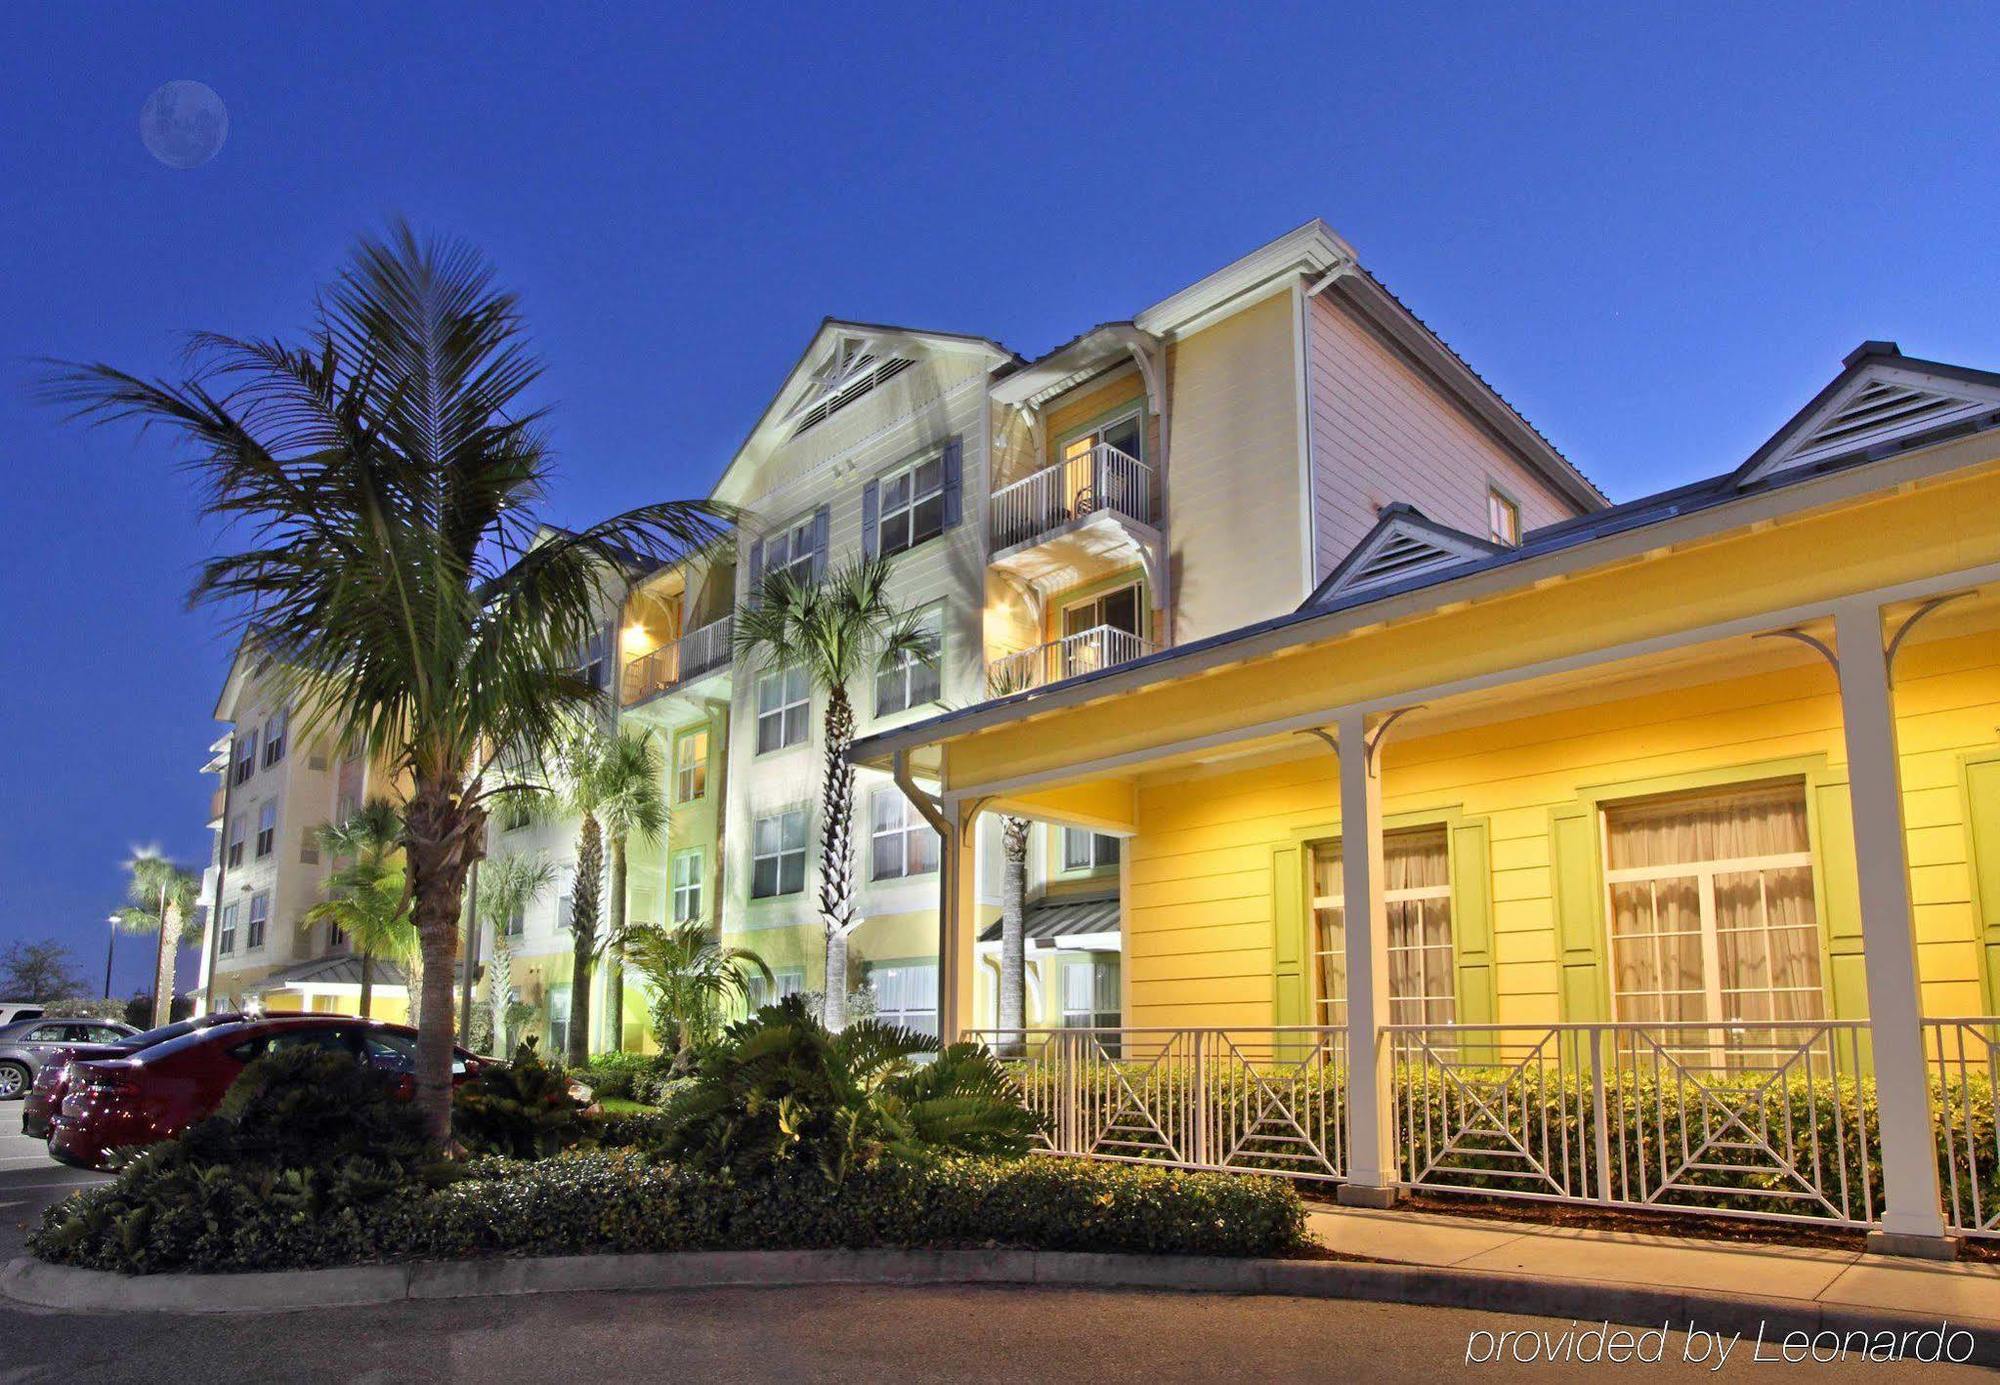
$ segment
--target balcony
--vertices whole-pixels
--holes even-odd
[[[1127,663],[1155,652],[1155,644],[1135,634],[1106,624],[1040,646],[1012,653],[988,662],[988,687],[995,696],[1026,690]]]
[[[624,664],[621,686],[621,705],[628,707],[673,690],[730,662],[732,641],[732,618],[725,616]]]
[[[989,533],[993,562],[1033,582],[1044,576],[1044,570],[1075,564],[1080,559],[1137,551],[1145,542],[1157,540],[1158,506],[1156,480],[1152,467],[1112,445],[1102,444],[996,490],[990,500]]]

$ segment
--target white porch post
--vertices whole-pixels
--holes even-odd
[[[1341,717],[1337,724],[1339,759],[1348,1036],[1348,1126],[1347,1181],[1338,1188],[1337,1199],[1346,1204],[1381,1207],[1391,1205],[1398,1196],[1389,1044],[1380,1029],[1390,1017],[1380,776],[1367,742],[1367,717],[1356,711]]]
[[[1952,1244],[1943,1233],[1933,1120],[1923,1054],[1918,967],[1911,906],[1893,701],[1878,604],[1860,597],[1835,608],[1835,630],[1844,731],[1849,763],[1850,789],[1885,1189],[1882,1231],[1870,1234],[1871,1247],[1894,1253],[1949,1256]]]

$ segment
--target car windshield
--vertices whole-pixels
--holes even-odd
[[[241,1022],[195,1027],[170,1038],[149,1045],[139,1052],[136,1061],[149,1063],[171,1057],[207,1041],[211,1035],[224,1038],[240,1032],[249,1026]]]

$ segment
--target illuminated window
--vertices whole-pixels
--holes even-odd
[[[1390,1023],[1444,1025],[1456,1022],[1448,845],[1443,828],[1426,828],[1385,834],[1383,895],[1388,930]],[[1320,1021],[1328,1025],[1346,1024],[1345,918],[1341,843],[1317,842],[1312,849],[1312,908]]]
[[[1510,547],[1519,545],[1521,538],[1521,523],[1519,505],[1496,489],[1488,489],[1489,537],[1494,543]]]

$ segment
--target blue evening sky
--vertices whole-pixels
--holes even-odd
[[[156,840],[192,863],[207,852],[201,763],[227,651],[215,616],[183,607],[191,567],[214,543],[158,440],[72,430],[29,398],[30,360],[47,354],[167,370],[184,329],[292,330],[355,233],[396,213],[479,242],[520,290],[546,362],[565,474],[555,516],[580,521],[617,506],[704,492],[823,314],[987,334],[1028,355],[1145,305],[1314,215],[1327,219],[1384,280],[1616,499],[1733,466],[1822,383],[1861,338],[1893,337],[1910,353],[2000,367],[1993,228],[2000,223],[1994,9],[1981,5],[1666,5],[961,6],[351,5],[182,5],[11,6],[0,22],[0,624],[0,941],[56,936],[76,946],[80,970],[101,976],[105,924],[132,844]],[[177,77],[208,82],[229,106],[228,144],[206,167],[175,172],[147,155],[136,125],[148,93]],[[146,949],[125,942],[118,991],[143,983]]]

